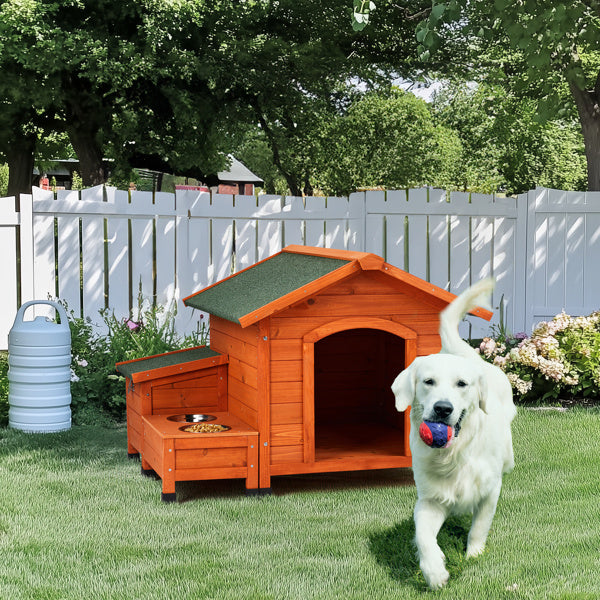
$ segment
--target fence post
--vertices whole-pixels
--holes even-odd
[[[31,194],[21,194],[20,198],[20,301],[23,303],[34,299],[34,250],[33,227],[33,198]]]
[[[514,303],[515,307],[512,333],[531,332],[529,319],[528,300],[529,275],[531,270],[529,263],[529,254],[531,247],[529,243],[529,194],[525,193],[517,196],[516,202],[517,206],[517,213],[515,237],[515,247],[514,268],[515,272],[514,283]]]
[[[350,236],[348,242],[348,249],[356,250],[365,252],[367,251],[366,244],[366,216],[367,212],[366,203],[366,192],[354,192],[349,197],[349,204],[350,216],[349,220],[350,226]],[[357,223],[356,227],[353,226]]]

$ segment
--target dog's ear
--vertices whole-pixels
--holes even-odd
[[[405,369],[397,376],[392,385],[391,388],[395,396],[395,401],[396,408],[399,412],[403,412],[412,404],[415,393],[415,378],[414,361],[410,366]]]
[[[483,373],[480,373],[477,384],[478,386],[478,393],[479,407],[483,412],[487,414],[487,402],[488,390],[487,381]]]

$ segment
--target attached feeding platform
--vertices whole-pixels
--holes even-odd
[[[390,387],[395,377],[417,357],[440,350],[439,313],[455,296],[393,266],[374,254],[296,246],[291,247],[183,300],[186,305],[210,313],[210,345],[117,364],[117,369],[127,377],[128,453],[141,455],[143,470],[154,470],[163,480],[163,498],[174,499],[175,481],[223,478],[245,478],[247,490],[269,491],[272,476],[292,474],[411,467],[408,413],[397,413]],[[231,429],[196,433],[183,431],[179,415],[213,415],[216,419],[202,422],[223,425]],[[476,313],[489,320],[492,313],[479,309]]]

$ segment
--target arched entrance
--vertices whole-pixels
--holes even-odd
[[[316,462],[326,470],[345,470],[407,466],[410,462],[408,444],[408,414],[396,412],[391,385],[395,377],[414,359],[416,351],[416,332],[386,319],[351,319],[339,320],[313,331],[304,338],[304,357],[305,462]]]

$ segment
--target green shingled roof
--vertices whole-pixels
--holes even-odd
[[[167,353],[129,362],[121,363],[117,364],[117,370],[122,374],[129,378],[136,373],[154,370],[159,368],[182,364],[207,358],[212,358],[220,354],[207,347],[199,347],[177,352]]]
[[[285,252],[282,252],[241,272],[189,297],[184,300],[185,305],[202,310],[230,321],[239,323],[240,318],[254,311],[351,262],[347,260]]]

